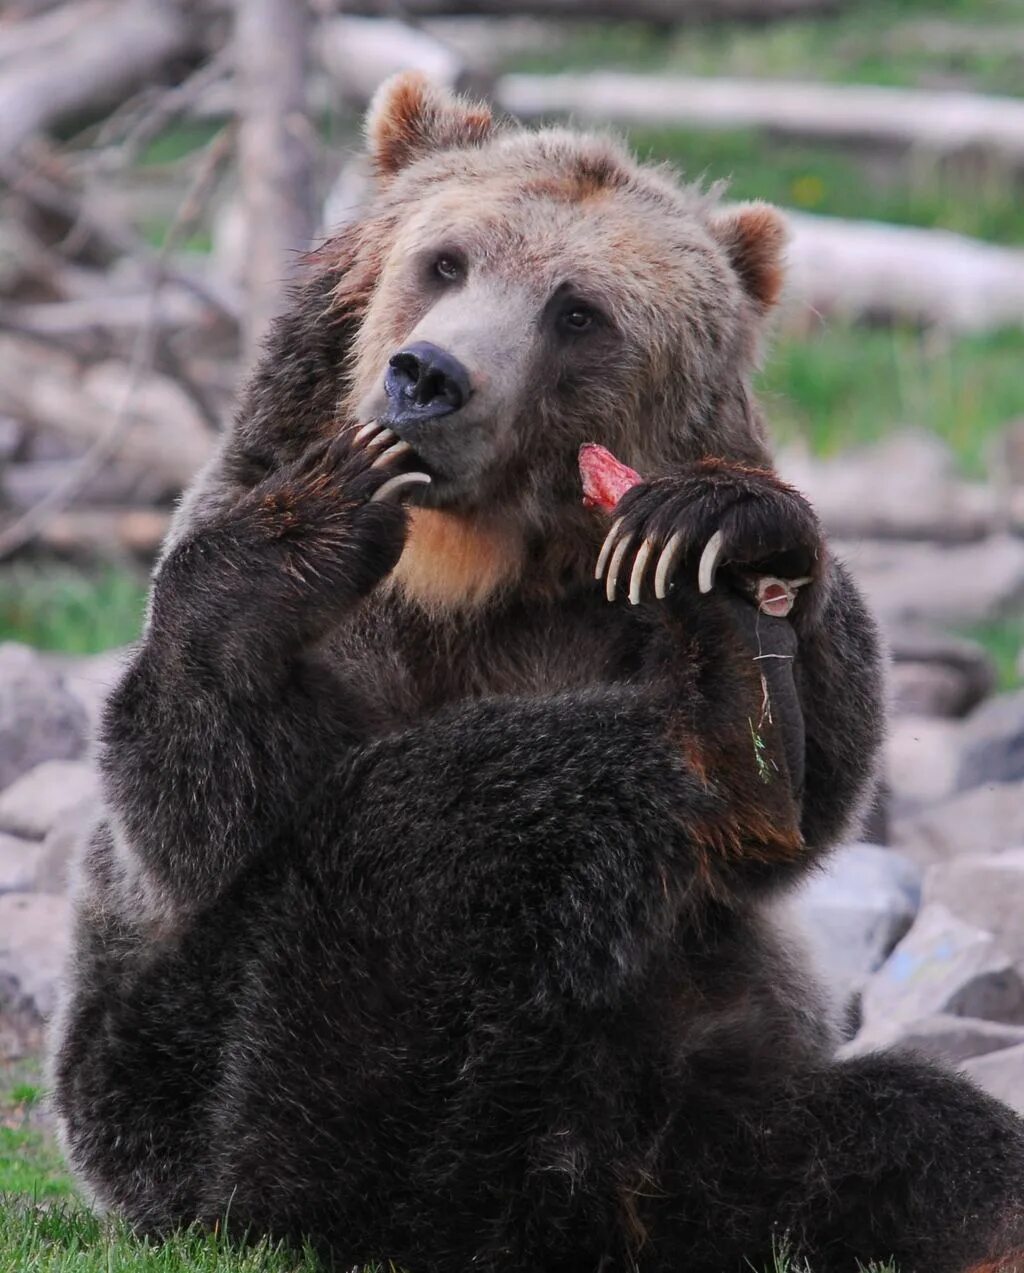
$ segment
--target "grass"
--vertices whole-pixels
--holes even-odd
[[[551,42],[548,48],[517,54],[512,63],[518,69],[538,71],[587,70],[596,66],[641,71],[716,76],[804,79],[913,88],[967,88],[990,93],[1024,95],[1024,52],[1019,41],[1019,11],[1014,0],[953,0],[944,4],[914,0],[858,0],[830,18],[796,18],[759,27],[748,24],[711,24],[704,28],[684,27],[672,32],[637,23],[594,23],[575,28],[567,40]],[[936,48],[923,25],[938,20],[952,33],[961,32],[960,48]],[[1002,43],[997,37],[1002,29],[1012,34]],[[970,39],[977,32],[988,33],[989,39]]]
[[[1024,332],[1018,330],[957,338],[907,329],[855,328],[836,323],[806,337],[782,336],[771,350],[758,384],[775,437],[781,442],[804,438],[816,454],[834,455],[846,448],[877,442],[901,426],[925,427],[939,435],[951,448],[963,471],[978,477],[986,472],[993,439],[1009,421],[1024,414]]]
[[[1002,691],[1011,691],[1024,686],[1024,676],[1021,669],[1021,657],[1024,652],[1024,615],[1018,615],[970,625],[960,630],[960,634],[976,641],[987,651],[995,666],[997,679],[997,688]]]
[[[140,634],[147,584],[141,573],[124,568],[108,567],[96,573],[65,567],[41,569],[22,564],[0,571],[0,640],[16,640],[43,649],[78,654],[94,653],[127,643]]]

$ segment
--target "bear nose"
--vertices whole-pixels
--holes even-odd
[[[453,413],[463,406],[472,392],[468,370],[451,354],[430,342],[415,342],[390,357],[384,385],[389,404],[389,425],[430,419]]]

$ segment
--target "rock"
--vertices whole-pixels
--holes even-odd
[[[959,624],[994,618],[1014,610],[1024,599],[1024,540],[1005,532],[975,543],[956,545],[894,541],[834,541],[835,556],[846,562],[867,596],[868,603],[888,627],[903,622]]]
[[[794,915],[808,939],[818,965],[827,981],[844,1001],[861,987],[868,975],[876,970],[911,926],[921,900],[921,871],[896,851],[867,844],[851,844],[836,851],[824,871],[813,876],[793,900]]]
[[[785,478],[807,494],[832,536],[883,539],[918,539],[953,542],[976,540],[988,534],[997,526],[999,509],[997,494],[989,484],[959,481],[950,449],[933,432],[905,430],[873,446],[847,450],[834,459],[813,458],[806,449],[786,448],[778,457],[778,468]]]
[[[39,857],[32,887],[36,892],[63,894],[69,886],[72,867],[78,849],[90,835],[100,812],[100,806],[98,802],[77,806],[62,813],[58,816],[39,849]]]
[[[966,740],[957,778],[958,788],[965,789],[988,783],[1006,783],[1024,780],[1024,690],[998,696],[983,705],[969,717],[966,723]]]
[[[962,728],[948,721],[918,716],[895,717],[891,722],[886,747],[886,768],[893,817],[898,818],[949,798],[956,792],[956,781],[962,754]]]
[[[884,1049],[915,1052],[931,1060],[953,1064],[994,1051],[1024,1044],[1024,1027],[947,1014],[941,1014],[910,1023],[877,1023],[873,1028],[862,1030],[856,1038],[839,1049],[837,1055],[842,1059]]]
[[[0,896],[0,1011],[11,1007],[45,1019],[56,1005],[57,986],[68,948],[72,903],[65,897],[26,893],[9,893]]]
[[[934,806],[896,820],[893,829],[893,842],[920,864],[926,866],[965,855],[1000,853],[1007,845],[1024,844],[1024,782],[975,788]]]
[[[924,902],[941,904],[959,919],[983,928],[994,936],[1001,950],[1018,962],[1024,965],[1024,847],[995,854],[963,857],[929,868],[924,883]]]
[[[993,693],[997,682],[996,666],[987,651],[975,641],[900,624],[886,634],[893,665],[891,677],[891,687],[895,710],[925,716],[962,717]]]
[[[1014,1047],[994,1052],[965,1061],[961,1068],[970,1078],[991,1095],[1007,1104],[1019,1114],[1024,1115],[1024,1043]]]
[[[5,643],[0,646],[0,791],[41,762],[56,759],[72,759],[81,755],[85,749],[87,721],[83,708],[66,690],[59,675],[29,648],[13,643]]]
[[[71,657],[64,655],[53,655],[47,656],[51,663],[60,672],[68,692],[82,704],[88,717],[90,736],[95,736],[99,727],[102,711],[108,695],[121,678],[132,652],[131,646],[104,651],[99,654],[81,657]]]
[[[1024,1026],[1024,980],[990,933],[962,921],[937,902],[924,906],[913,926],[879,970],[867,981],[862,998],[863,1029],[872,1031],[914,1022],[941,1014],[972,1017]]]
[[[9,835],[0,833],[0,895],[12,892],[28,891],[36,888],[43,851],[39,844]]]
[[[98,779],[94,766],[85,761],[52,760],[39,765],[21,777],[0,795],[0,830],[31,839],[43,839],[64,812],[96,803],[99,794]]]

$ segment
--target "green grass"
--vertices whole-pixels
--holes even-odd
[[[806,439],[816,454],[833,455],[849,447],[877,441],[901,426],[916,426],[932,430],[950,445],[965,473],[983,475],[994,435],[1013,419],[1024,415],[1024,332],[1018,331],[954,338],[904,329],[852,328],[836,324],[805,338],[783,337],[776,343],[759,378],[761,396],[777,440]]]
[[[111,567],[93,573],[62,566],[43,569],[21,564],[0,571],[0,640],[15,640],[48,650],[80,654],[94,653],[127,643],[140,634],[147,584],[141,572]]]
[[[960,630],[960,634],[976,641],[988,652],[996,668],[997,688],[1002,691],[1011,691],[1024,686],[1024,678],[1020,670],[1020,661],[1024,648],[1024,615],[1017,615],[970,625]]]
[[[763,199],[783,206],[821,214],[943,229],[1011,245],[1024,243],[1024,181],[995,162],[978,159],[943,162],[925,159],[880,158],[851,149],[810,142],[769,138],[750,131],[706,132],[690,128],[633,128],[628,137],[641,158],[668,161],[690,179],[727,180],[729,199]]]
[[[709,24],[706,28],[682,27],[673,32],[637,23],[594,23],[576,27],[563,41],[552,41],[548,47],[514,55],[509,67],[532,71],[583,70],[599,67],[691,75],[803,79],[916,88],[966,88],[990,93],[1016,95],[1024,94],[1024,54],[1019,41],[1019,11],[1014,0],[971,0],[942,4],[900,0],[858,0],[831,18],[793,19],[764,24]],[[940,51],[930,46],[920,22],[938,19],[952,29],[1011,33],[1004,43],[992,38],[983,46]]]

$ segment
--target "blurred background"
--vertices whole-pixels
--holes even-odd
[[[358,212],[366,181],[358,156],[360,113],[381,78],[412,66],[530,121],[565,119],[623,131],[642,156],[669,161],[691,179],[728,182],[728,198],[773,200],[792,215],[789,283],[760,382],[785,473],[810,494],[880,615],[893,651],[894,718],[883,789],[863,846],[852,846],[804,907],[865,1040],[915,1030],[934,1052],[981,1068],[990,1087],[1024,1107],[1024,305],[1024,13],[1019,0],[235,0],[6,0],[0,13],[0,641],[0,819],[0,1053],[30,1050],[48,1006],[66,907],[63,868],[96,781],[86,753],[102,695],[140,624],[148,572],[175,500],[230,418],[233,396],[308,241]]]

